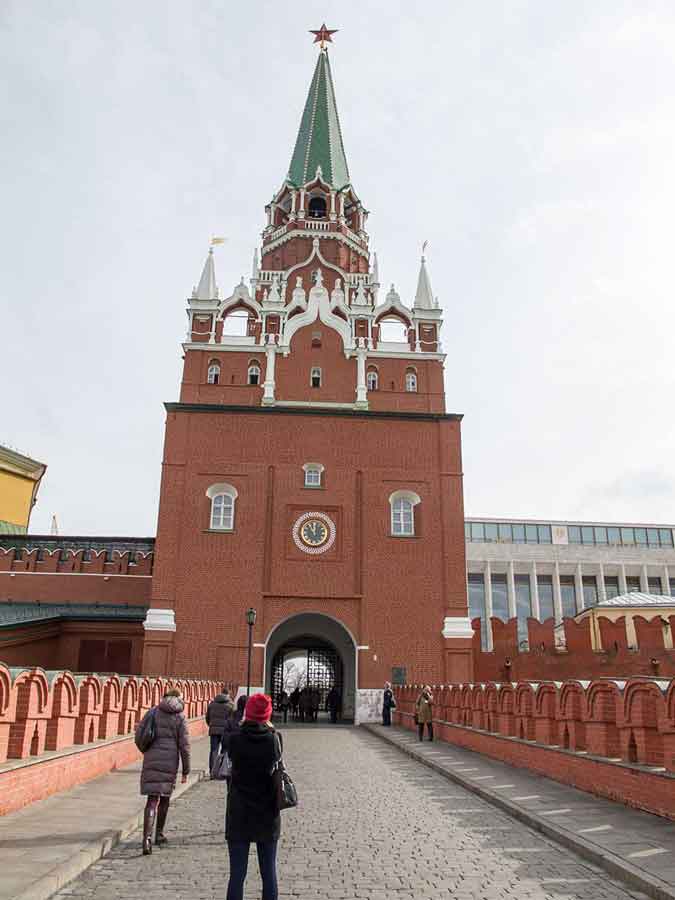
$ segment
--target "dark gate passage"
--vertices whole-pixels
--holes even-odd
[[[336,687],[342,699],[344,688],[344,671],[343,662],[340,654],[333,645],[315,636],[302,635],[284,644],[276,653],[272,661],[271,682],[275,712],[278,712],[281,693],[285,689],[290,696],[295,687],[318,693],[319,709],[319,718],[323,720],[328,718],[326,711],[326,699],[331,688]],[[295,659],[304,659],[306,667],[302,678],[292,680],[288,683],[284,683],[285,663],[291,657]]]

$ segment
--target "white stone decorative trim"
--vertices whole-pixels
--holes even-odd
[[[294,542],[299,549],[304,552],[310,554],[320,554],[325,552],[333,546],[336,538],[336,527],[334,523],[325,513],[313,511],[302,514],[296,521],[293,526],[292,533]],[[300,536],[300,530],[303,524],[308,520],[314,518],[318,518],[328,526],[329,535],[325,543],[320,546],[314,547],[310,547],[304,544]]]
[[[356,689],[356,696],[355,723],[357,725],[368,723],[382,722],[382,717],[383,697],[384,693],[383,689]]]
[[[143,626],[145,630],[156,631],[176,631],[175,616],[175,611],[172,609],[149,608]]]
[[[449,639],[472,639],[474,634],[471,624],[471,619],[468,617],[445,617],[443,629],[442,633],[444,638]]]
[[[301,401],[279,400],[275,402],[277,406],[304,408],[314,408],[318,409],[325,408],[331,408],[353,410],[357,408],[355,403],[344,403],[329,401]]]

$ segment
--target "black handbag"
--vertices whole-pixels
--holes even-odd
[[[212,779],[217,780],[226,780],[232,776],[232,762],[226,750],[224,753],[220,753],[217,757],[211,772]]]
[[[274,736],[277,758],[272,773],[275,789],[278,811],[297,807],[298,803],[298,799],[297,790],[291,777],[286,770],[283,762],[281,742],[277,734]]]
[[[145,753],[155,741],[157,732],[156,723],[156,707],[149,711],[138,726],[134,737],[136,746],[141,753]]]

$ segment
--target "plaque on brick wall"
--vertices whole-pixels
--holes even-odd
[[[394,685],[406,685],[406,668],[401,666],[397,666],[392,668],[391,683]]]

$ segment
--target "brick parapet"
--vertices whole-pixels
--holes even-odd
[[[117,675],[75,674],[64,671],[48,671],[38,668],[24,669],[8,667],[0,662],[0,766],[8,760],[38,758],[47,751],[61,751],[73,745],[90,745],[102,740],[132,734],[136,724],[147,710],[158,703],[167,688],[177,687],[182,691],[187,717],[202,717],[208,703],[222,687],[220,683],[188,679],[123,677]]]
[[[34,758],[9,761],[0,766],[0,816],[16,811],[30,804],[89,781],[137,761],[140,757],[132,736],[123,735],[110,738],[82,747],[71,747]],[[207,733],[208,727],[203,717],[188,720],[188,726],[191,737],[201,737]]]
[[[626,680],[497,683],[491,682],[431,686],[434,696],[434,721],[441,739],[629,805],[675,819],[675,681],[637,678]],[[414,705],[422,686],[415,684],[396,688],[396,722],[414,728]]]

